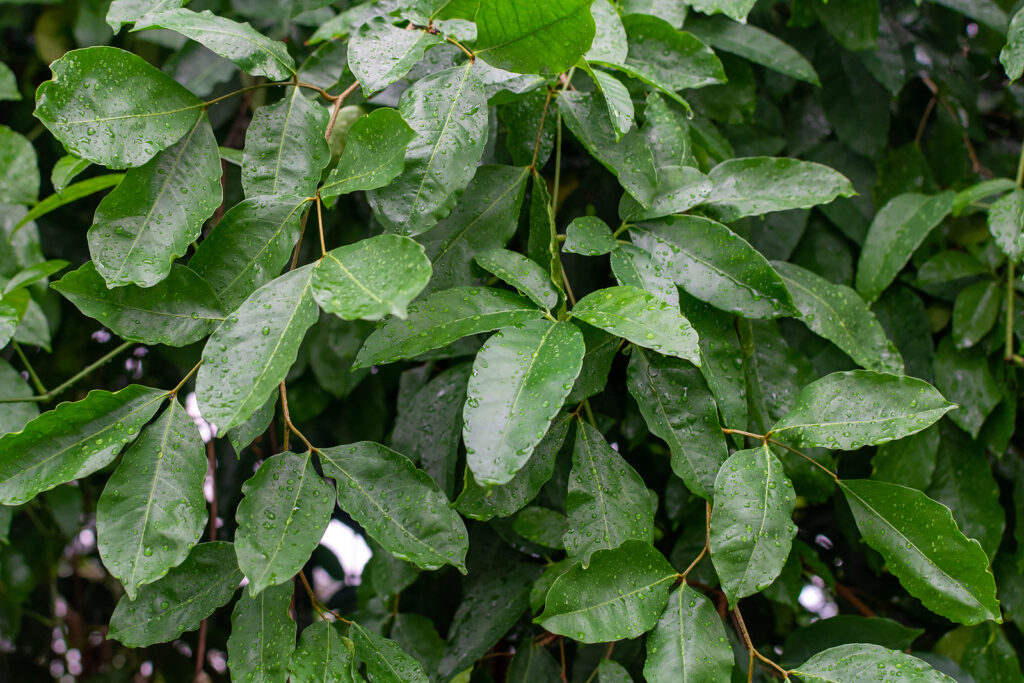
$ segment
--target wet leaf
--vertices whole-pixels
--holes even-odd
[[[34,204],[38,198],[40,177],[35,149],[25,137],[6,126],[0,125],[0,168],[4,168],[4,173],[0,180],[0,202],[11,204]]]
[[[658,296],[673,307],[679,306],[679,296],[677,286],[670,276],[667,270],[646,251],[630,244],[621,244],[612,252],[610,259],[612,271],[620,285],[626,285],[645,290]]]
[[[607,224],[597,217],[586,216],[574,219],[566,229],[566,239],[561,249],[566,252],[591,256],[595,256],[611,252],[619,246]]]
[[[857,643],[833,647],[812,657],[792,671],[807,683],[852,683],[870,678],[885,680],[891,676],[915,683],[947,683],[954,680],[932,668],[924,661],[901,652],[866,643]]]
[[[423,58],[424,52],[431,47],[445,41],[442,37],[419,29],[404,30],[392,25],[390,17],[375,17],[362,25],[353,33],[348,42],[348,64],[367,97],[382,90],[405,76],[412,67]]]
[[[473,258],[480,266],[514,287],[537,305],[549,311],[557,305],[559,297],[547,272],[534,261],[518,253],[505,249],[498,248],[479,253]]]
[[[416,135],[405,122],[397,110],[388,108],[381,108],[357,119],[348,132],[344,151],[336,167],[318,193],[326,201],[339,195],[361,190],[372,190],[385,186],[403,171],[406,148]]]
[[[367,664],[367,672],[371,681],[382,683],[427,683],[428,679],[419,662],[409,655],[395,642],[364,628],[354,621],[349,630],[357,657]]]
[[[591,0],[552,0],[541,3],[524,3],[513,0],[495,0],[481,4],[475,18],[478,30],[475,50],[479,57],[493,66],[519,73],[555,74],[568,70],[590,47],[595,35],[595,23],[590,11]]]
[[[721,620],[711,600],[685,583],[670,595],[667,607],[647,639],[647,656],[644,668],[645,679],[650,683],[695,683],[712,680],[729,680],[733,667],[733,654]]]
[[[336,622],[316,621],[305,628],[300,635],[298,644],[291,656],[288,667],[291,683],[359,683],[360,679],[352,641],[342,635],[341,623]]]
[[[257,683],[285,683],[288,679],[289,661],[295,645],[296,625],[289,615],[289,608],[293,593],[293,585],[289,582],[279,586],[273,586],[253,597],[244,593],[235,605],[231,620],[231,632],[227,644],[229,666],[233,680],[246,681]]]

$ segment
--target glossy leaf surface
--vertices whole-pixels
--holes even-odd
[[[572,66],[590,47],[595,35],[595,24],[590,12],[590,0],[555,0],[543,3],[517,3],[513,0],[495,0],[481,4],[475,18],[478,30],[475,48],[480,57],[496,67],[520,73],[534,73],[551,74],[562,72]]]
[[[728,680],[733,668],[733,655],[722,622],[711,600],[685,583],[670,595],[668,604],[654,629],[647,638],[647,656],[644,668],[644,676],[649,683],[683,683],[713,680]]]

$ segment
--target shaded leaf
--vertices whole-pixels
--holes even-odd
[[[38,196],[40,179],[37,156],[34,148],[28,139],[6,126],[0,125],[0,168],[5,169],[0,179],[0,202],[11,204],[34,204]]]
[[[358,658],[366,663],[369,679],[375,683],[427,683],[428,679],[419,662],[409,655],[395,642],[364,628],[354,621],[349,631]]]
[[[273,586],[253,597],[247,594],[242,595],[233,609],[231,620],[231,631],[227,642],[228,664],[233,680],[261,683],[285,683],[288,679],[289,661],[295,645],[296,625],[288,614],[294,586],[289,582],[279,586]]]
[[[298,643],[290,658],[288,667],[291,683],[358,683],[361,679],[358,674],[352,641],[343,636],[338,622],[316,621],[305,628],[300,635]]]
[[[405,30],[392,26],[390,17],[374,17],[359,27],[351,36],[348,42],[348,65],[359,82],[366,97],[370,96],[404,77],[413,66],[422,59],[427,49],[444,41],[443,37],[419,29]]]
[[[685,583],[670,595],[667,607],[647,639],[647,655],[644,667],[644,675],[648,683],[695,683],[713,680],[729,680],[734,664],[733,654],[720,617],[710,600]]]

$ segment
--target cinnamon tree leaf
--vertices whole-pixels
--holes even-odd
[[[500,248],[478,253],[474,259],[479,265],[512,286],[539,306],[549,311],[555,307],[560,299],[558,293],[552,285],[552,280],[548,273],[536,262],[516,252]]]
[[[353,622],[349,631],[356,656],[366,664],[370,680],[382,683],[427,683],[428,679],[420,663],[408,654],[396,642],[364,628],[360,624]]]
[[[316,621],[305,628],[300,635],[298,644],[290,657],[288,669],[292,683],[360,683],[353,642],[343,635],[340,622]]]

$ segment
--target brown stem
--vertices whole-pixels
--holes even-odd
[[[863,616],[871,618],[878,615],[856,596],[851,589],[837,581],[834,584],[836,595],[848,602]]]
[[[286,430],[284,438],[284,450],[288,451],[288,432],[293,432],[307,447],[311,452],[316,450],[309,441],[295,426],[291,421],[287,398],[286,384],[283,382],[279,385],[282,404],[282,410],[284,418]]]
[[[560,679],[562,683],[568,683],[566,668],[566,658],[564,646],[564,639],[559,635],[558,640],[560,656]]]
[[[694,569],[705,556],[709,550],[710,543],[712,507],[710,502],[706,502],[706,539],[703,547],[698,555],[684,571],[679,575],[681,579],[685,580],[687,575]]]
[[[553,93],[549,88],[543,107],[541,117],[530,166],[531,171],[536,169],[536,165],[545,122],[547,113],[553,94]]]
[[[208,628],[207,619],[202,619],[198,634],[198,639],[196,653],[196,661],[194,675],[193,679],[194,683],[199,683],[202,677],[206,650],[207,628]]]
[[[732,611],[735,624],[743,642],[751,656],[751,662],[755,657],[769,668],[780,674],[784,680],[788,680],[788,672],[773,661],[759,653],[753,645],[738,605]],[[748,681],[752,676],[752,665],[751,669],[748,673]]]
[[[325,132],[325,139],[329,140],[336,123],[339,111],[347,97],[351,95],[360,85],[358,79],[334,99],[334,103],[328,125]]]

